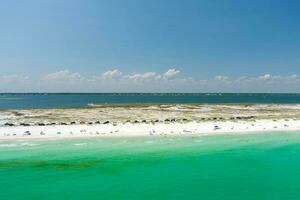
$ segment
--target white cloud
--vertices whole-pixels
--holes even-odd
[[[94,76],[92,80],[108,79],[117,80],[141,81],[146,80],[168,80],[173,78],[179,74],[181,72],[178,70],[174,69],[170,69],[162,75],[160,73],[151,71],[143,73],[139,73],[128,75],[123,75],[123,73],[117,69],[113,69],[115,70],[110,70],[103,73],[102,74],[100,77]]]
[[[101,77],[104,79],[113,79],[120,78],[122,76],[122,72],[121,72],[117,69],[113,69],[115,70],[109,70],[103,73],[102,73]]]
[[[75,72],[73,73],[68,70],[63,70],[61,71],[60,71],[48,74],[41,79],[44,80],[55,80],[62,81],[66,80],[64,81],[77,80],[81,80],[84,78],[79,74],[81,73]]]
[[[126,77],[130,80],[136,80],[134,81],[141,80],[151,80],[149,79],[156,80],[169,80],[177,76],[180,72],[179,70],[173,69],[169,69],[162,75],[156,72],[146,72],[142,74],[134,74]]]
[[[299,75],[295,74],[288,76],[288,78],[293,79],[299,79],[300,77]]]
[[[128,76],[128,79],[133,80],[141,80],[152,79],[159,80],[161,77],[161,75],[155,72],[146,72],[142,74],[135,74]]]
[[[221,75],[217,75],[216,77],[215,75],[215,80],[220,81],[225,81],[229,79],[229,77]]]
[[[259,76],[258,79],[264,81],[268,81],[272,79],[272,76],[269,74],[264,74],[266,75]]]
[[[287,82],[292,83],[300,83],[300,76],[295,74],[291,75],[286,77]]]
[[[255,82],[260,81],[268,83],[268,84],[273,83],[278,83],[276,82],[285,83],[293,83],[300,82],[300,76],[296,74],[286,76],[278,75],[265,74],[257,77],[250,77],[242,76],[236,79],[235,82],[245,82],[243,83],[250,82]]]
[[[166,72],[164,73],[163,78],[166,79],[171,79],[178,75],[180,72],[180,71],[173,68],[171,69],[170,69]]]

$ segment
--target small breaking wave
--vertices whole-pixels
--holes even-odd
[[[39,144],[27,142],[24,142],[19,145],[23,146],[38,146]]]
[[[11,148],[19,146],[18,145],[14,143],[12,144],[0,144],[0,148]]]
[[[0,144],[0,148],[7,148],[22,147],[29,147],[38,146],[39,144],[28,142],[23,142],[19,143],[8,143]]]
[[[73,145],[78,146],[83,146],[88,144],[86,143],[76,143]]]

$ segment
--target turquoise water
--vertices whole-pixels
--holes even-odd
[[[180,137],[148,137],[126,138],[78,139],[55,140],[47,141],[40,140],[12,141],[0,141],[0,199],[273,199],[300,199],[300,131],[291,133],[275,133],[265,134]]]
[[[135,93],[109,93],[87,94],[49,94],[45,93],[41,94],[2,94],[0,96],[0,109],[17,109],[40,108],[56,108],[79,107],[84,107],[90,104],[103,104],[107,103],[112,104],[126,104],[147,103],[151,104],[155,103],[158,104],[175,104],[173,103],[182,104],[198,103],[219,104],[223,103],[248,104],[252,104],[261,103],[259,104],[276,103],[287,104],[300,103],[300,94],[272,94],[234,93],[230,94],[208,93]]]

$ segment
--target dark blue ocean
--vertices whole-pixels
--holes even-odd
[[[71,108],[86,107],[90,104],[271,104],[296,104],[300,103],[300,94],[265,94],[243,93],[165,93],[103,93],[91,94],[93,93],[71,94],[38,93],[14,94],[6,94],[2,93],[0,96],[0,109],[21,109],[44,108]]]

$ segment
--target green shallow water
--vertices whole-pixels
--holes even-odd
[[[150,137],[128,138],[82,139],[42,141],[33,140],[15,141],[0,141],[0,199],[153,199],[300,199],[300,133],[294,132],[292,133],[275,133],[265,134],[183,137]]]

